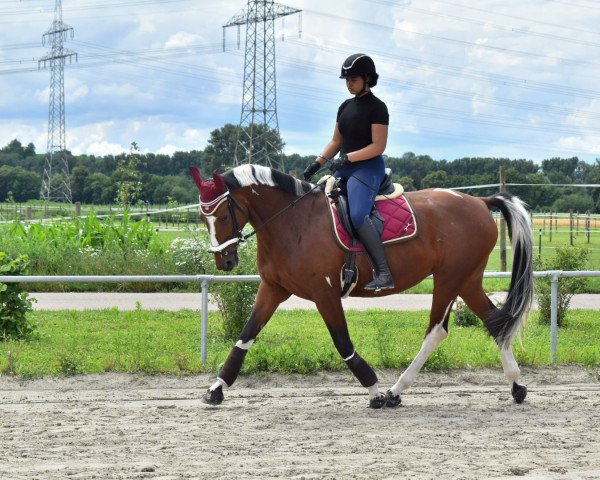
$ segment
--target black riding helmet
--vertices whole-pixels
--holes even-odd
[[[379,76],[376,72],[374,61],[368,55],[359,53],[349,56],[342,65],[340,78],[344,79],[353,76],[360,76],[366,79],[368,87],[373,87],[376,85]]]

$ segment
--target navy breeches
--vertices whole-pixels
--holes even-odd
[[[347,189],[350,215],[352,224],[355,229],[359,229],[363,224],[366,218],[370,213],[377,193],[385,175],[384,161],[382,155],[369,160],[357,162],[341,170],[336,171],[334,175],[336,177],[347,179]]]

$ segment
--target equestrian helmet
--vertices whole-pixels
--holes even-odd
[[[341,68],[341,74],[339,78],[345,79],[345,78],[353,76],[360,76],[366,79],[366,81],[369,87],[374,87],[377,83],[379,75],[377,74],[374,62],[367,54],[358,53],[350,56],[345,60]]]

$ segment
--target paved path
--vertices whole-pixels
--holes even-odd
[[[201,302],[201,293],[100,293],[96,292],[76,293],[34,293],[30,296],[38,300],[33,304],[34,309],[45,310],[90,310],[111,308],[115,307],[121,310],[132,310],[136,307],[138,301],[143,309],[181,310],[180,309],[200,310]],[[429,310],[431,303],[431,295],[423,294],[397,294],[375,298],[350,298],[342,300],[345,308],[362,310],[371,309],[400,310]],[[571,308],[600,310],[600,295],[583,294],[574,296],[571,303]],[[293,296],[279,307],[288,310],[295,309],[315,309],[314,304],[306,300]],[[496,293],[490,296],[493,302],[502,302],[506,293]],[[211,302],[209,306],[209,310],[215,310],[217,305]]]

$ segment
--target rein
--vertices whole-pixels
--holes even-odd
[[[277,218],[289,209],[293,207],[301,200],[320,186],[317,184],[312,187],[312,188],[296,199],[290,203],[282,209],[274,214],[257,227],[252,230],[252,232],[242,236],[242,242],[249,238],[255,235],[258,231],[273,220]],[[241,209],[241,208],[235,199],[236,206]]]

